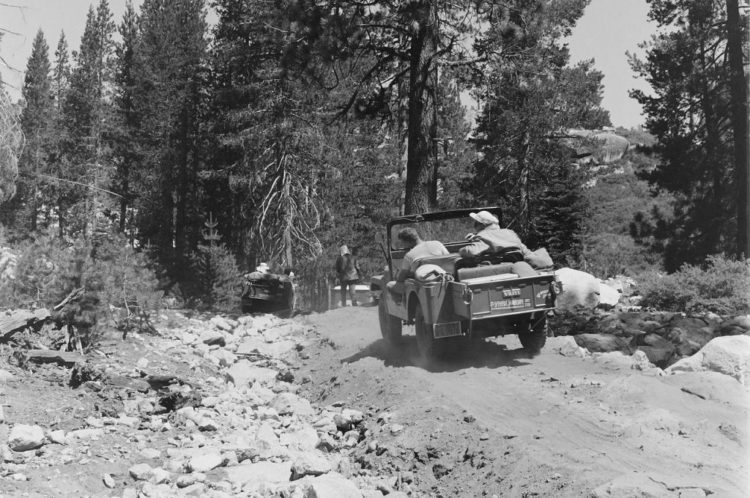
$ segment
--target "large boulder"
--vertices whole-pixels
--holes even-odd
[[[272,369],[256,366],[251,362],[247,360],[240,360],[233,364],[226,372],[227,379],[235,384],[235,386],[247,386],[259,382],[263,384],[274,381],[278,372]]]
[[[45,437],[44,430],[39,426],[35,425],[15,424],[11,430],[8,439],[8,444],[13,451],[26,451],[38,448],[44,445],[45,441]]]
[[[600,281],[599,290],[599,306],[604,307],[610,309],[614,307],[618,304],[620,300],[621,294],[617,289],[606,284]]]
[[[563,268],[556,271],[555,273],[562,286],[562,290],[561,294],[557,296],[556,304],[557,310],[568,311],[575,311],[577,307],[593,309],[600,303],[600,283],[598,279],[591,274],[569,268]]]
[[[721,373],[731,376],[746,385],[750,371],[750,336],[744,335],[715,337],[697,353],[681,360],[669,367],[668,372],[712,371]]]
[[[607,352],[618,351],[630,354],[631,350],[630,346],[627,340],[617,336],[606,334],[595,334],[586,333],[573,336],[577,345],[588,350],[590,352]]]

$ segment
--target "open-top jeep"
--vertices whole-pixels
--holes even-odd
[[[552,269],[537,270],[536,275],[523,277],[513,273],[514,263],[524,259],[518,248],[495,248],[473,257],[461,257],[458,250],[471,243],[464,235],[473,230],[473,222],[468,214],[479,209],[458,209],[449,211],[400,216],[387,223],[387,250],[388,266],[385,274],[372,277],[371,290],[380,291],[379,318],[382,336],[391,345],[399,344],[404,324],[414,324],[419,353],[426,358],[433,357],[474,339],[511,334],[518,335],[523,348],[532,354],[538,353],[545,344],[547,328],[547,313],[554,308],[558,286]],[[449,251],[448,255],[427,257],[415,261],[410,270],[417,276],[397,285],[395,278],[409,249],[398,240],[397,232],[408,226],[414,227],[424,240],[440,240]],[[426,277],[418,270],[425,265],[436,270]],[[480,208],[493,213],[501,220],[499,208]]]

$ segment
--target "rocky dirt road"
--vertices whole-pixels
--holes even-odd
[[[668,374],[648,363],[645,354],[588,354],[570,337],[550,338],[541,355],[528,359],[516,337],[488,341],[436,365],[418,365],[414,335],[407,328],[402,347],[392,351],[381,341],[375,307],[356,307],[282,320],[269,315],[233,318],[168,311],[155,322],[157,334],[107,335],[83,366],[36,365],[24,359],[24,342],[37,343],[36,332],[24,332],[16,343],[0,345],[0,496],[216,497],[291,498],[523,497],[528,496],[561,497],[748,497],[748,389],[734,377],[714,372]]]
[[[492,340],[441,363],[428,366],[418,364],[414,335],[406,335],[402,349],[390,350],[380,338],[376,308],[344,308],[306,318],[326,339],[301,370],[313,380],[304,387],[309,399],[320,404],[338,400],[373,413],[387,413],[399,432],[382,434],[393,458],[380,458],[371,452],[360,455],[360,461],[382,473],[407,474],[413,482],[413,488],[434,496],[668,496],[683,497],[716,496],[739,497],[750,496],[748,481],[748,423],[749,391],[734,378],[714,372],[693,372],[669,375],[647,363],[642,356],[629,357],[616,353],[592,355],[577,347],[570,337],[550,338],[541,355],[529,360],[515,336]]]

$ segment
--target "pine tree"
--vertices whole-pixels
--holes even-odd
[[[136,107],[136,101],[138,97],[136,93],[135,66],[135,53],[138,41],[138,19],[131,1],[127,1],[126,10],[118,29],[121,39],[116,49],[117,62],[115,77],[115,110],[117,122],[111,133],[113,145],[112,157],[116,165],[115,175],[112,180],[113,188],[119,195],[119,231],[124,232],[128,218],[128,209],[135,195],[133,191],[133,174],[140,157],[138,144],[139,120]]]
[[[199,238],[199,195],[197,174],[201,151],[202,91],[204,86],[206,49],[204,4],[202,0],[146,0],[142,5],[139,23],[140,39],[135,52],[133,74],[135,94],[139,97],[135,103],[135,111],[140,120],[142,158],[137,175],[140,198],[137,202],[139,235],[143,240],[154,242],[158,249],[161,262],[166,263],[172,278],[182,278],[189,271],[186,259]]]
[[[601,108],[603,74],[594,69],[591,60],[568,67],[569,55],[564,39],[581,15],[587,2],[583,0],[572,0],[561,4],[539,1],[514,3],[507,11],[505,23],[498,24],[477,42],[481,49],[493,52],[502,47],[502,54],[488,63],[486,73],[475,75],[476,94],[485,102],[479,120],[476,142],[483,156],[476,164],[476,176],[469,188],[479,203],[499,204],[504,208],[505,224],[511,223],[527,244],[533,247],[546,245],[549,238],[580,237],[580,228],[567,235],[564,227],[577,226],[583,214],[566,209],[557,224],[550,222],[550,206],[563,204],[574,199],[566,199],[565,188],[580,190],[583,184],[570,183],[580,175],[563,173],[560,168],[572,168],[572,156],[559,138],[571,127],[596,128],[610,124],[608,113]],[[571,239],[570,244],[557,248],[561,255],[577,253],[580,242]],[[584,205],[576,200],[570,208]],[[558,234],[550,231],[556,226],[560,227]]]
[[[70,137],[65,106],[70,85],[70,66],[68,45],[64,32],[61,32],[57,45],[52,73],[52,82],[51,89],[53,105],[49,147],[50,175],[53,179],[49,185],[50,197],[50,204],[55,207],[60,239],[64,236],[68,219],[68,211],[80,194],[80,188],[73,183],[77,178],[73,178],[73,172],[71,167],[73,156],[73,145]]]
[[[731,74],[726,3],[718,0],[684,0],[676,1],[652,0],[649,16],[665,29],[642,46],[647,50],[645,59],[630,58],[633,69],[650,83],[653,93],[635,91],[631,94],[643,105],[648,130],[658,139],[655,149],[661,158],[660,164],[645,177],[654,185],[675,195],[674,218],[660,235],[665,248],[665,266],[668,271],[675,271],[684,263],[701,264],[708,255],[720,252],[741,252],[742,237],[738,237],[738,214],[745,185],[740,185],[744,164],[737,167],[734,143],[747,140],[747,134],[737,137],[733,123]],[[742,32],[747,33],[747,23],[742,23]]]
[[[115,28],[107,0],[100,0],[96,9],[90,6],[81,42],[80,50],[74,55],[76,64],[70,75],[70,86],[66,96],[64,109],[72,150],[69,174],[87,185],[79,205],[73,208],[78,229],[88,234],[97,229],[97,213],[102,204],[110,199],[100,197],[107,179],[111,174],[111,168],[107,158],[106,128],[111,111],[109,107],[112,78],[113,34]]]
[[[304,24],[295,22],[295,16],[304,5],[273,4],[256,0],[225,0],[217,3],[219,16],[212,59],[215,82],[212,107],[212,127],[219,141],[212,163],[214,168],[206,173],[211,210],[223,209],[221,199],[231,198],[223,207],[231,206],[229,218],[243,236],[234,242],[249,258],[276,261],[286,267],[293,267],[297,260],[321,254],[320,242],[314,232],[320,221],[318,181],[331,167],[324,158],[335,153],[329,145],[333,137],[328,136],[321,109],[325,107],[325,93],[306,77],[305,68],[319,64],[319,59],[298,48],[294,42],[307,29]],[[244,222],[249,227],[248,231],[237,225]]]
[[[22,93],[25,102],[25,106],[21,116],[21,124],[26,140],[26,146],[19,165],[22,178],[20,185],[19,200],[24,206],[23,210],[28,220],[28,230],[37,231],[40,211],[46,200],[43,194],[47,165],[47,148],[49,124],[51,113],[50,87],[51,87],[48,46],[43,33],[40,29],[36,34],[32,47],[32,52],[27,65]]]

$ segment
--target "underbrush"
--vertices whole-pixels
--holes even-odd
[[[240,306],[242,279],[242,274],[232,253],[224,244],[219,245],[201,245],[190,257],[192,274],[188,287],[189,302],[199,309],[210,309],[227,312],[236,312]]]
[[[668,275],[661,275],[653,272],[645,273],[638,278],[642,298],[641,306],[660,310],[691,313],[712,312],[723,315],[736,315],[750,313],[750,260],[740,261],[724,256],[709,256],[704,266],[684,265],[679,271]]]
[[[123,236],[113,234],[95,242],[80,240],[68,243],[49,233],[21,243],[12,249],[18,256],[14,279],[0,282],[0,300],[5,308],[30,308],[43,307],[53,311],[53,317],[59,326],[66,326],[74,332],[84,349],[93,348],[108,322],[125,331],[134,328],[150,327],[149,316],[159,309],[162,295],[157,289],[157,281],[144,255],[134,250]]]

